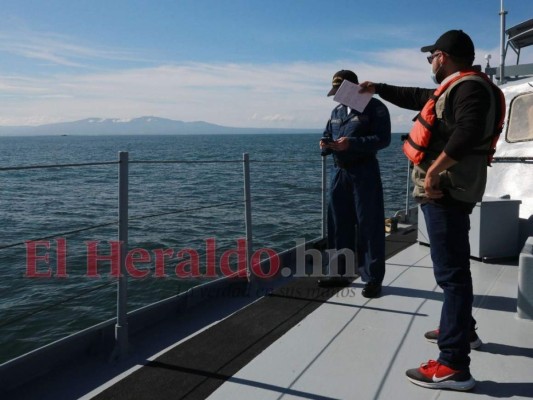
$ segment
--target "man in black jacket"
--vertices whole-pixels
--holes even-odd
[[[469,215],[477,202],[481,200],[485,188],[487,161],[501,126],[503,107],[501,93],[485,75],[474,70],[472,66],[475,56],[473,42],[467,34],[459,30],[452,30],[443,34],[433,45],[422,47],[421,51],[431,53],[428,59],[434,81],[440,85],[437,90],[394,86],[369,82],[362,83],[362,90],[378,94],[384,99],[401,107],[421,112],[404,146],[404,151],[414,164],[413,179],[415,186],[413,195],[419,202],[427,224],[434,274],[437,282],[444,292],[444,298],[439,329],[425,333],[426,339],[437,341],[440,351],[439,357],[406,372],[408,379],[418,385],[430,388],[462,390],[468,390],[474,387],[475,381],[470,372],[469,350],[482,344],[475,331],[476,322],[472,317],[473,288],[469,262],[470,250],[468,233],[470,228]]]

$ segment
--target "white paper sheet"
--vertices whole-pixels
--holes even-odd
[[[344,80],[334,96],[333,100],[347,106],[362,113],[372,97],[372,93],[359,93],[360,86],[349,81]]]

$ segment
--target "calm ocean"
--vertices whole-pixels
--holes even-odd
[[[218,257],[225,249],[236,248],[238,239],[245,237],[243,197],[242,153],[250,153],[254,248],[270,248],[278,252],[294,246],[296,238],[315,239],[321,234],[321,160],[318,147],[319,134],[244,135],[169,136],[114,136],[98,137],[62,136],[34,137],[0,137],[0,167],[68,164],[118,161],[118,151],[128,151],[130,162],[129,181],[130,248],[157,249],[196,249],[200,255],[202,265],[206,239],[215,238]],[[0,295],[0,363],[13,357],[115,316],[116,280],[108,276],[109,266],[105,263],[99,264],[101,278],[87,277],[86,241],[99,241],[99,254],[109,252],[108,241],[117,240],[117,165],[92,166],[0,171]],[[406,160],[401,151],[400,134],[394,134],[391,146],[379,153],[384,188],[386,217],[405,207]],[[152,274],[142,279],[130,279],[128,296],[130,310],[176,294],[201,281],[178,279],[173,271],[173,263],[166,265],[167,278],[157,278]],[[43,238],[50,242],[49,263],[55,269],[56,238],[66,239],[66,278],[26,278],[26,248],[23,242]],[[35,254],[40,257],[39,272],[47,271],[44,257],[48,252],[42,245]],[[135,161],[157,161],[178,159],[184,163],[135,163]]]

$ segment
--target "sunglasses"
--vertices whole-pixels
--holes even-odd
[[[428,59],[429,64],[432,64],[433,59],[442,54],[442,52],[436,52],[427,57],[427,61]]]

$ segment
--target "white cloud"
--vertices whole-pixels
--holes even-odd
[[[368,80],[404,86],[435,87],[429,77],[430,67],[422,53],[416,49],[398,49],[390,51],[360,54],[356,60],[345,60],[326,63],[248,64],[221,63],[217,64],[197,63],[159,65],[154,67],[53,75],[44,77],[13,75],[0,76],[0,99],[4,100],[0,109],[0,125],[40,124],[94,117],[128,119],[146,115],[151,115],[187,121],[201,120],[226,126],[251,127],[323,128],[335,103],[326,96],[334,72],[340,69],[354,69],[361,81]],[[394,132],[404,132],[409,129],[414,112],[400,109],[387,103],[391,113]],[[480,50],[481,63],[485,53]]]
[[[52,67],[37,75],[0,75],[0,99],[6,100],[0,109],[0,123],[4,125],[19,125],[49,123],[95,117],[128,119],[144,115],[152,115],[188,121],[202,120],[223,125],[241,127],[253,126],[262,127],[323,128],[334,102],[326,96],[334,72],[343,68],[354,69],[363,80],[388,81],[394,77],[393,83],[415,83],[419,74],[411,50],[399,50],[394,52],[357,55],[358,62],[347,60],[324,63],[310,63],[298,62],[282,64],[189,63],[160,65],[141,68],[126,67],[126,62],[121,69],[105,70],[97,60],[142,60],[133,54],[99,47],[84,46],[65,36],[19,28],[9,31],[0,31],[0,52],[46,63]],[[52,75],[49,71],[63,71]]]
[[[326,95],[334,72],[342,68],[353,68],[363,80],[390,81],[395,78],[393,83],[415,82],[420,74],[410,66],[405,72],[402,65],[388,67],[378,66],[379,60],[375,64],[347,61],[317,64],[301,63],[261,65],[249,64],[204,64],[164,65],[157,67],[70,75],[66,74],[43,78],[27,78],[19,76],[0,76],[0,89],[4,98],[8,95],[9,100],[0,110],[0,118],[3,124],[31,124],[42,121],[48,117],[49,122],[74,120],[95,116],[109,118],[131,118],[143,115],[152,115],[188,121],[201,120],[224,125],[240,127],[253,126],[259,127],[322,128],[325,123],[334,104]]]
[[[293,117],[289,115],[284,115],[277,114],[273,115],[268,115],[264,116],[261,118],[263,121],[276,122],[289,122],[294,121],[294,117]]]
[[[94,60],[129,60],[142,61],[129,52],[102,47],[84,46],[76,42],[71,38],[53,33],[45,32],[40,32],[24,29],[18,29],[10,31],[0,31],[0,51],[12,55],[57,66],[94,68]]]

